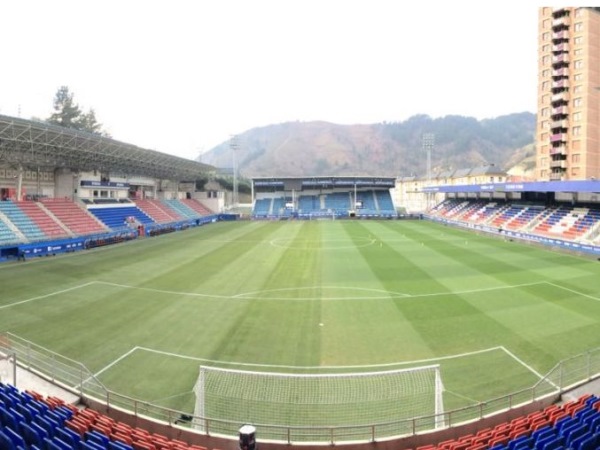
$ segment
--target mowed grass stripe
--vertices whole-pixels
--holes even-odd
[[[323,251],[324,263],[323,269],[327,274],[327,279],[333,280],[330,284],[357,289],[349,292],[354,298],[338,302],[326,302],[323,307],[326,312],[323,330],[327,343],[323,361],[325,365],[356,365],[365,364],[374,365],[428,358],[435,355],[409,321],[396,307],[394,299],[403,296],[406,286],[395,278],[395,274],[399,269],[394,264],[395,252],[390,252],[389,247],[378,240],[373,231],[375,223],[338,222],[328,228],[335,227],[334,234],[344,248],[338,251],[331,249]]]
[[[240,297],[240,308],[242,312],[236,316],[236,320],[229,323],[227,337],[211,354],[211,359],[230,361],[249,362],[270,365],[319,365],[320,339],[318,331],[321,314],[319,300],[321,282],[320,277],[320,253],[314,249],[308,251],[302,250],[307,242],[318,242],[320,229],[308,223],[297,223],[285,227],[286,234],[273,238],[280,244],[276,245],[266,245],[254,254],[254,262],[251,267],[253,276],[252,289],[245,295]],[[306,301],[293,301],[294,297],[314,294],[314,300]],[[290,301],[280,299],[280,295],[289,296]],[[271,299],[271,295],[275,295],[275,299]],[[270,227],[278,226],[271,223]]]
[[[1,310],[0,329],[11,331],[83,362],[95,371],[111,366],[102,376],[114,390],[151,400],[179,398],[182,404],[190,404],[189,394],[198,373],[198,361],[181,362],[177,355],[263,364],[303,366],[400,363],[467,353],[501,345],[541,373],[561,358],[598,345],[597,330],[600,303],[577,293],[597,294],[598,263],[423,222],[336,221],[332,222],[261,222],[223,223],[89,252],[16,264],[0,272],[3,293],[0,301],[5,303],[54,292],[98,279],[130,287],[99,284]],[[530,382],[531,373],[508,354],[501,357],[463,357],[441,361],[443,373],[458,405],[461,398],[484,399],[491,392],[507,392]],[[137,345],[174,354],[148,357],[138,351],[110,366]],[[488,384],[489,372],[499,376]],[[215,294],[210,297],[187,294]]]

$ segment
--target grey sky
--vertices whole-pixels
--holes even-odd
[[[435,117],[456,114],[485,118],[516,112],[535,111],[537,64],[537,5],[481,2],[412,2],[385,0],[175,0],[171,1],[103,0],[19,0],[4,3],[0,36],[4,44],[0,89],[0,114],[46,118],[51,112],[53,96],[60,85],[68,85],[82,109],[94,108],[98,119],[115,139],[191,159],[229,138],[250,128],[288,121],[323,120],[343,124],[400,121],[419,113]]]

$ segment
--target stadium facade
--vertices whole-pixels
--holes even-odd
[[[230,217],[223,214],[225,196],[219,191],[196,192],[196,180],[205,178],[215,168],[197,162],[128,144],[95,134],[55,126],[45,123],[0,115],[0,261],[66,252],[179,230]]]

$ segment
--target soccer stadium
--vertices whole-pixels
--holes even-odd
[[[252,220],[223,212],[222,197],[194,191],[194,177],[213,168],[89,134],[3,116],[0,138],[6,161],[0,206],[2,231],[0,276],[2,280],[0,422],[2,448],[170,449],[238,447],[238,438],[258,440],[260,446],[307,445],[392,446],[396,448],[532,448],[534,441],[594,449],[600,404],[592,383],[600,373],[600,351],[597,338],[600,305],[597,291],[600,211],[591,199],[597,191],[595,181],[428,186],[421,194],[436,205],[422,214],[397,214],[391,193],[397,180],[377,177],[254,178]],[[27,370],[77,396],[76,405],[34,389],[19,389],[19,370]]]
[[[253,177],[250,212],[240,213],[224,191],[199,189],[196,182],[217,170],[213,166],[125,143],[100,134],[77,130],[0,114],[0,450],[282,450],[292,446],[320,450],[342,445],[352,450],[591,450],[600,448],[600,292],[600,150],[598,146],[597,73],[571,59],[593,54],[583,34],[600,29],[600,16],[594,8],[540,8],[540,79],[534,179],[515,179],[489,166],[409,177],[359,176]]]

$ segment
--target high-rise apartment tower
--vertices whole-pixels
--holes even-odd
[[[536,176],[539,181],[600,179],[600,8],[584,7],[543,7],[539,9],[538,66],[538,94],[536,140]]]

